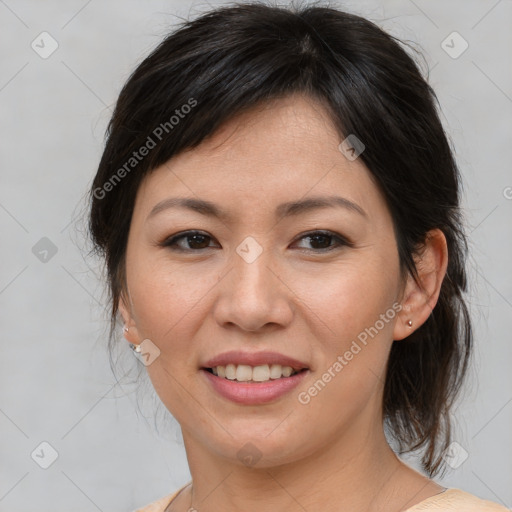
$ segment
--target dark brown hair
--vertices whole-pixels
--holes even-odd
[[[111,303],[110,348],[113,342],[119,302],[125,283],[125,253],[136,193],[144,176],[184,150],[194,148],[231,117],[258,104],[295,93],[303,93],[325,104],[342,140],[353,133],[366,145],[361,157],[386,199],[392,215],[402,274],[417,276],[413,256],[421,249],[428,231],[439,227],[447,239],[449,262],[437,304],[427,321],[404,341],[392,345],[386,376],[383,407],[385,424],[402,452],[421,449],[423,468],[433,477],[443,466],[442,456],[451,439],[449,412],[460,388],[472,349],[472,329],[463,293],[466,289],[465,261],[467,245],[459,209],[460,177],[449,143],[438,114],[436,95],[400,42],[367,19],[326,6],[281,7],[252,3],[219,8],[184,23],[166,38],[134,71],[121,91],[107,131],[106,146],[90,191],[89,231],[96,250],[106,263]],[[148,148],[141,157],[140,147]]]

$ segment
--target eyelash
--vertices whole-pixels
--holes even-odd
[[[308,232],[299,237],[298,240],[306,238],[312,239],[316,236],[324,236],[335,240],[337,245],[329,246],[328,248],[318,249],[301,249],[307,252],[325,253],[345,246],[352,247],[355,245],[346,238],[334,232],[321,230],[316,231]],[[184,249],[177,246],[177,242],[182,239],[186,239],[198,235],[207,238],[212,239],[214,238],[209,235],[199,231],[191,230],[174,235],[166,239],[158,245],[177,252],[200,252],[211,247],[199,249]]]

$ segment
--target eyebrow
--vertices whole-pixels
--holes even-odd
[[[348,199],[340,196],[318,196],[291,202],[287,202],[280,205],[276,208],[275,213],[276,217],[282,218],[286,217],[297,216],[313,210],[335,207],[340,207],[368,218],[367,214],[359,205]],[[183,198],[178,197],[164,199],[155,205],[149,214],[146,220],[148,220],[160,212],[172,208],[187,209],[198,213],[205,216],[211,216],[223,220],[228,220],[230,215],[212,202],[200,199],[192,198]]]

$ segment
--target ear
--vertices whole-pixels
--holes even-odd
[[[137,345],[140,343],[140,338],[132,310],[133,308],[133,304],[130,297],[128,302],[124,291],[122,291],[119,300],[119,310],[122,316],[124,322],[124,326],[129,330],[123,330],[123,334],[126,340],[131,343]]]
[[[403,308],[400,312],[394,327],[393,340],[399,340],[404,339],[423,324],[429,317],[437,302],[443,280],[445,276],[448,262],[448,253],[446,239],[443,232],[436,228],[427,233],[424,246],[419,254],[414,257],[418,274],[418,283],[410,274],[407,278],[403,295],[402,304]],[[407,325],[410,320],[412,325]]]

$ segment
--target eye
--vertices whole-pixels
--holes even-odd
[[[213,247],[208,243],[214,239],[210,235],[197,231],[187,231],[175,235],[166,239],[159,245],[175,251],[190,252],[198,252]],[[344,237],[336,233],[328,231],[314,231],[301,236],[298,240],[309,240],[309,243],[315,246],[311,249],[305,248],[307,250],[315,252],[326,252],[344,246],[353,247],[353,243]]]
[[[212,246],[208,245],[208,241],[213,239],[212,237],[199,231],[187,231],[173,236],[165,240],[159,245],[170,248],[177,251],[200,251]],[[182,244],[183,241],[188,247]]]
[[[328,231],[314,231],[301,236],[299,240],[307,239],[314,247],[311,249],[305,248],[308,250],[312,250],[315,252],[325,252],[344,246],[352,247],[354,244],[339,234]]]

